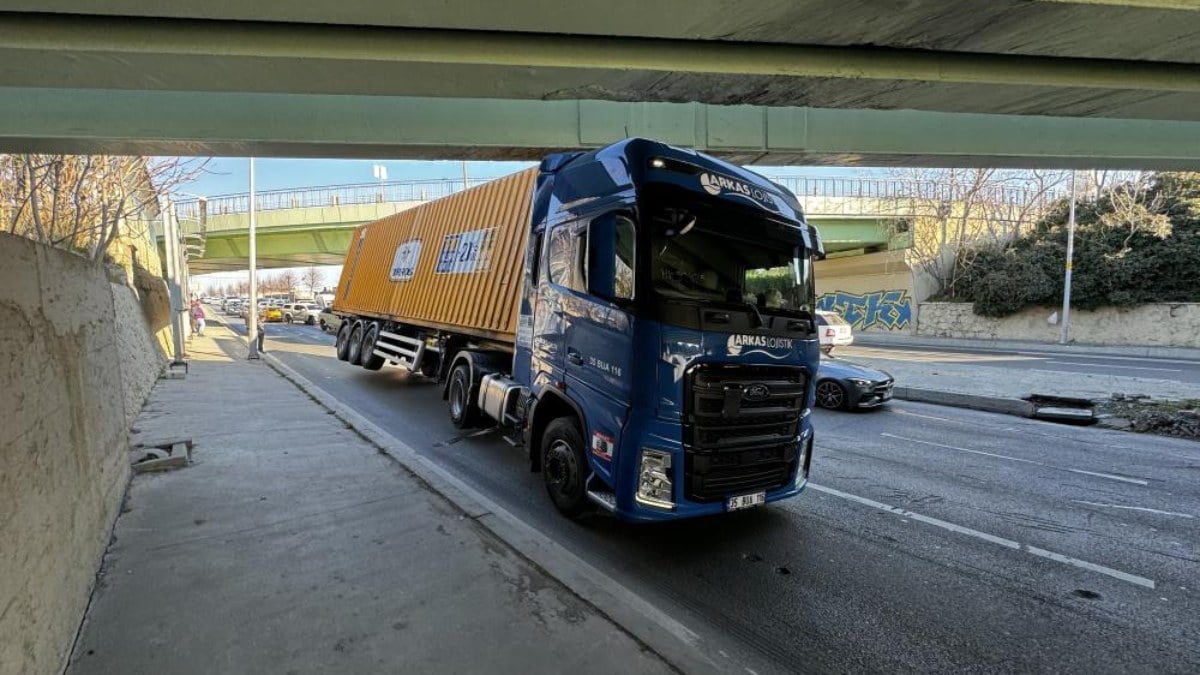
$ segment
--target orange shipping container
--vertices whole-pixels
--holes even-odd
[[[447,330],[507,342],[514,342],[525,245],[529,237],[532,196],[538,169],[532,168],[358,227],[346,257],[334,304],[334,312],[392,320],[410,325]]]

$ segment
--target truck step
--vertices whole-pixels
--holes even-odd
[[[607,491],[588,490],[587,495],[592,501],[609,511],[615,511],[616,507],[616,499],[614,493]]]

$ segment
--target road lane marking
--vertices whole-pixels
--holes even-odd
[[[808,487],[817,491],[858,503],[899,516],[931,525],[953,532],[978,539],[1013,550],[1021,551],[1040,557],[1101,574],[1129,583],[1151,589],[1155,588],[1155,582],[1151,579],[1112,568],[1001,537],[891,505],[810,482]]]
[[[1097,477],[1144,486],[1149,485],[1147,480],[1132,478],[1110,474],[1058,466],[1044,462],[955,446],[905,437],[884,432],[879,435],[898,440],[990,457],[1016,462],[1030,464],[1058,470]]]
[[[929,419],[952,422],[957,422],[957,420],[953,420],[949,418],[940,417],[910,412],[893,406],[893,412],[900,414]]]
[[[1057,467],[1046,464],[1052,468],[1060,468],[1070,472],[1104,478],[1138,485],[1147,486],[1149,481],[1110,474],[1063,467]]]
[[[1158,363],[1168,363],[1194,366],[1200,363],[1196,360],[1163,358],[1147,357],[1138,357],[1077,354],[1072,354],[1077,358],[1086,358],[1096,360],[1108,360],[1131,361]],[[1015,352],[1023,355],[1038,356],[1048,359],[1052,359],[1061,354],[1050,352]]]
[[[1179,517],[1191,519],[1195,517],[1191,514],[1154,509],[1152,508],[1093,502],[1089,501],[1072,499],[1071,502],[1099,507],[1139,511],[1163,515]]]
[[[1067,365],[1073,365],[1097,368],[1114,368],[1153,371],[1170,372],[1181,373],[1183,369],[1160,368],[1137,366],[1128,366],[1111,364],[1093,363],[1085,363],[1054,360],[1048,360],[1044,363]]]

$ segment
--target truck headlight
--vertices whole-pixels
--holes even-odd
[[[674,509],[671,472],[672,464],[672,455],[667,452],[644,448],[641,452],[638,476],[638,486],[635,498],[637,502],[643,505],[663,509]]]
[[[804,482],[808,475],[808,467],[813,446],[814,436],[810,431],[802,435],[799,443],[800,451],[798,458],[798,464],[795,481],[795,485],[798,486]]]

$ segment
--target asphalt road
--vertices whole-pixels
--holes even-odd
[[[1050,373],[1084,373],[1149,378],[1189,383],[1200,383],[1200,361],[1190,360],[1107,355],[1069,354],[1031,350],[1010,350],[908,345],[903,346],[883,345],[853,345],[836,349],[834,354],[851,359],[859,357],[921,363],[950,363],[962,365],[973,364],[994,367],[1040,371]]]
[[[331,337],[313,327],[270,325],[267,348],[301,374],[697,632],[750,672],[1002,671],[1007,672],[1200,672],[1200,443],[1057,425],[972,411],[897,402],[875,413],[816,412],[817,441],[810,488],[797,499],[734,515],[654,526],[629,526],[601,516],[576,524],[555,514],[537,476],[528,471],[524,453],[491,434],[463,437],[451,426],[437,386],[393,368],[371,373],[335,360]]]

